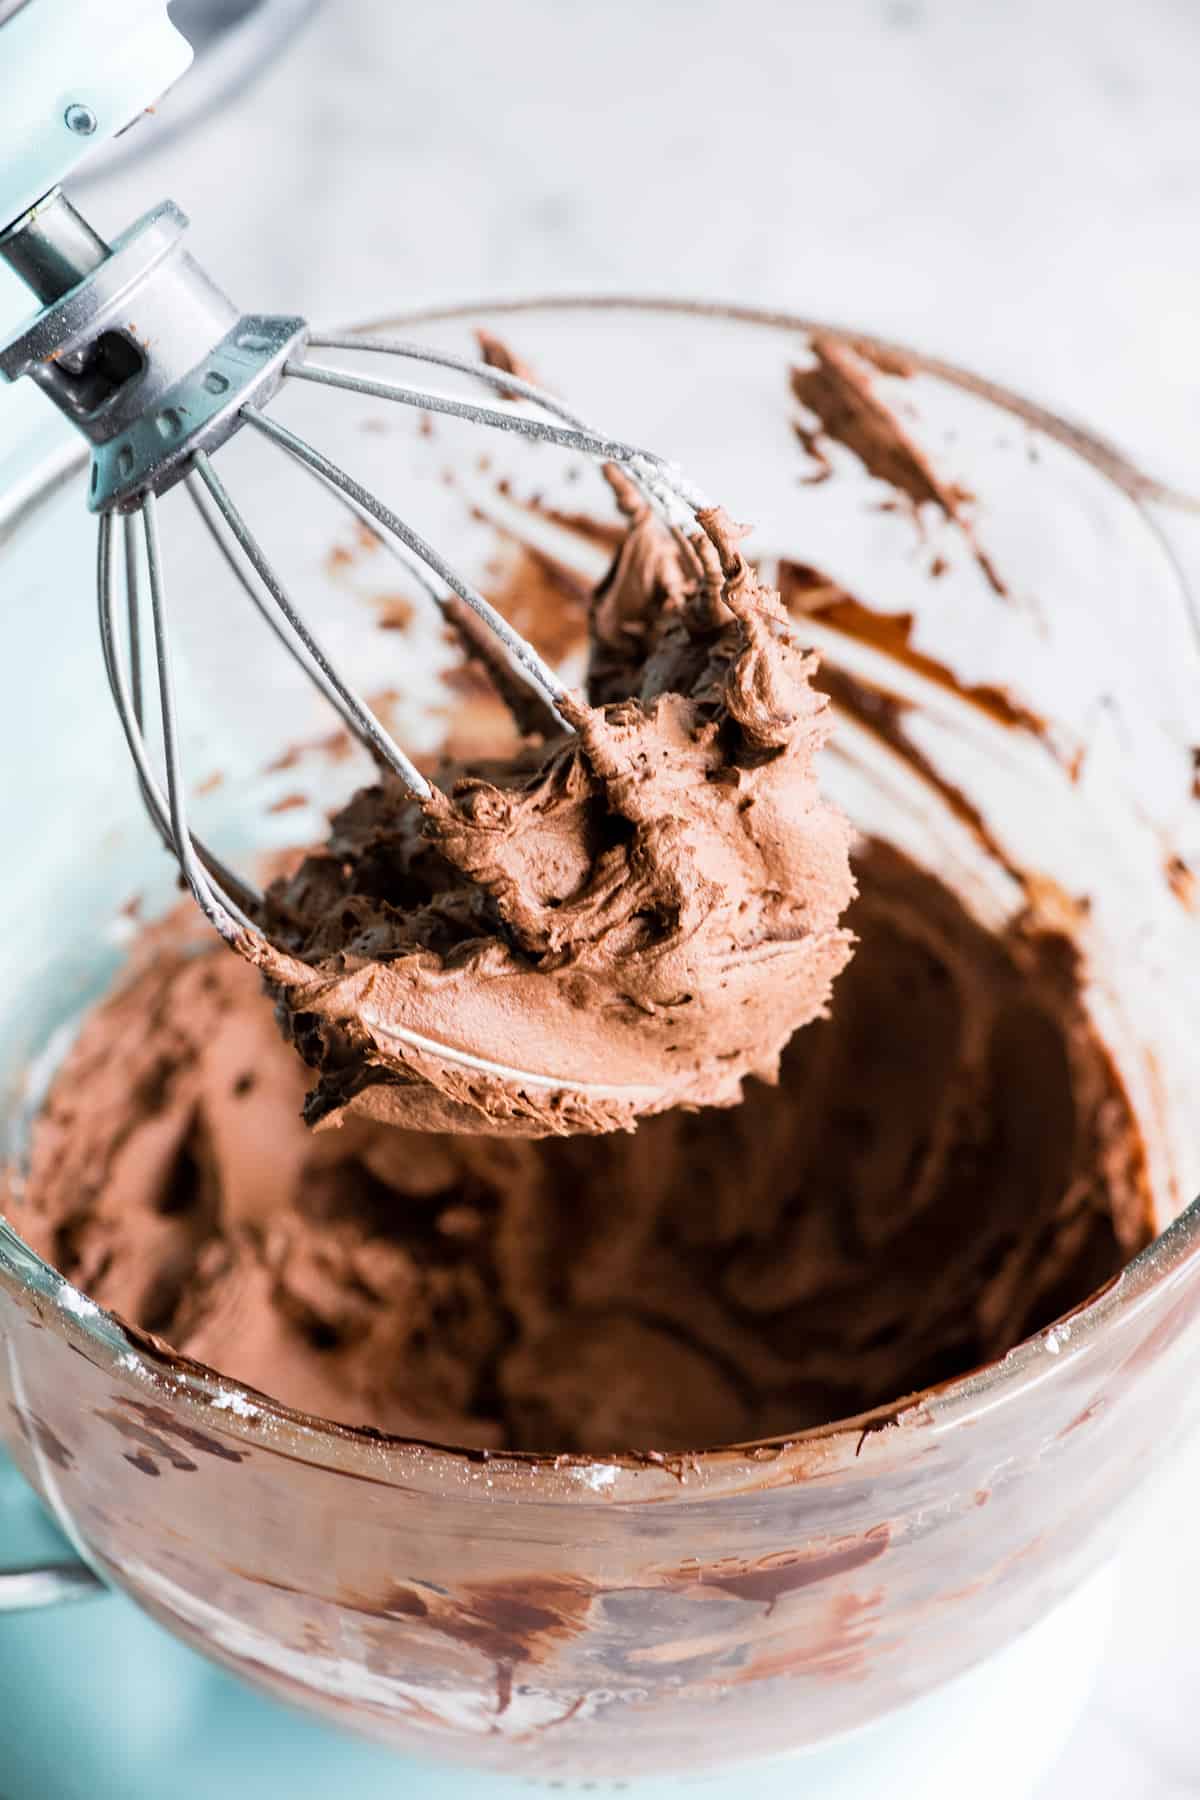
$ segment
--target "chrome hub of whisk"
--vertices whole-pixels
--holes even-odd
[[[167,201],[109,246],[56,188],[0,235],[0,255],[32,289],[42,310],[0,350],[0,375],[31,378],[93,445],[87,503],[98,516],[98,608],[105,670],[151,819],[208,919],[231,942],[255,931],[260,896],[202,844],[189,827],[171,659],[170,622],[156,500],[182,483],[240,587],[355,738],[422,803],[430,798],[430,785],[359,694],[345,681],[302,616],[213,463],[212,456],[237,432],[248,427],[310,473],[402,560],[435,606],[469,609],[493,637],[500,657],[559,726],[565,690],[554,672],[471,583],[388,504],[322,452],[264,411],[285,382],[300,381],[503,430],[622,466],[684,544],[706,500],[674,467],[652,453],[595,432],[552,395],[502,369],[424,345],[366,336],[316,333],[299,316],[242,315],[182,246],[187,218]],[[395,380],[372,379],[313,360],[313,351],[361,351],[466,373],[504,395],[504,407],[485,405]],[[151,642],[161,730],[161,771],[148,748],[143,646]]]
[[[11,381],[28,374],[93,445],[88,503],[95,512],[137,509],[145,492],[163,493],[186,475],[197,450],[214,451],[240,427],[243,407],[267,402],[279,387],[288,358],[303,350],[307,327],[300,317],[242,316],[182,246],[188,220],[170,200],[161,204],[109,247],[59,191],[48,196],[0,237],[0,253],[43,303],[37,316],[0,350],[0,372]]]

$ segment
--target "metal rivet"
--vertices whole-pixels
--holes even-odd
[[[210,371],[204,378],[203,384],[207,392],[214,395],[218,395],[227,391],[230,384],[228,378],[216,371]]]
[[[65,109],[64,121],[68,129],[77,135],[89,136],[95,133],[98,127],[97,115],[87,105],[80,103],[73,103]]]

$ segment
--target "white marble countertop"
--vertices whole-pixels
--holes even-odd
[[[115,229],[168,192],[195,218],[194,245],[244,305],[339,320],[435,300],[536,292],[636,291],[756,302],[870,327],[961,359],[1103,429],[1154,467],[1188,484],[1200,410],[1200,7],[1183,0],[795,0],[616,0],[588,9],[554,0],[443,0],[424,6],[380,0],[330,0],[285,61],[198,136],[112,178],[88,198],[98,226]],[[1092,1800],[1177,1800],[1200,1792],[1200,1744],[1190,1703],[1200,1681],[1200,1541],[1193,1529],[1200,1456],[1194,1453],[1160,1492],[1122,1563],[1116,1632],[1096,1697],[1044,1794]]]
[[[95,197],[100,224],[115,227],[167,191],[195,217],[194,241],[246,306],[306,311],[327,321],[402,303],[535,291],[632,290],[762,302],[873,327],[958,357],[1095,422],[1147,457],[1187,469],[1200,396],[1200,130],[1196,109],[1200,10],[1186,0],[784,0],[616,0],[590,10],[553,0],[441,0],[425,7],[380,0],[329,0],[289,57],[204,133],[123,174]]]

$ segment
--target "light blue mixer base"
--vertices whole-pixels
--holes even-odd
[[[537,1800],[539,1784],[417,1764],[341,1734],[264,1699],[176,1642],[124,1599],[111,1597],[59,1611],[0,1619],[0,1800],[307,1800],[508,1800]],[[1026,1800],[1054,1760],[1083,1708],[1107,1640],[1111,1611],[1111,1581],[1107,1571],[1016,1644],[981,1668],[868,1730],[813,1751],[715,1777],[583,1785],[585,1792],[622,1791],[639,1800],[877,1800]],[[0,1567],[61,1552],[62,1545],[27,1488],[0,1456]]]

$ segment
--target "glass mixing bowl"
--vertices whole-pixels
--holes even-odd
[[[826,761],[827,784],[857,822],[937,867],[984,922],[1001,925],[1036,893],[1068,911],[1090,955],[1089,1003],[1148,1129],[1161,1235],[1104,1293],[990,1367],[862,1417],[776,1441],[668,1457],[486,1455],[329,1426],[171,1356],[90,1304],[0,1223],[0,1432],[83,1560],[183,1638],[266,1688],[421,1754],[544,1778],[703,1767],[814,1743],[870,1721],[982,1660],[1046,1613],[1112,1552],[1134,1497],[1200,1411],[1195,1371],[1200,1249],[1200,925],[1189,867],[1199,841],[1192,751],[1200,656],[1186,573],[1195,516],[1101,444],[956,370],[928,362],[878,377],[950,479],[977,495],[969,524],[900,501],[847,450],[831,445],[825,479],[799,439],[790,370],[808,357],[812,326],[777,316],[624,301],[524,304],[387,323],[459,350],[486,323],[596,423],[667,453],[754,529],[752,553],[816,566],[894,627],[856,636],[810,620],[812,639],[903,715],[907,748],[848,716]],[[92,554],[80,487],[51,480],[9,520],[3,579],[8,652],[0,669],[5,871],[0,896],[0,1018],[8,1149],[18,1153],[31,1110],[80,1010],[111,978],[132,930],[126,904],[136,891],[147,915],[174,897],[173,877],[141,814],[95,648]],[[357,768],[328,748],[329,718],[226,583],[183,498],[162,506],[197,828],[231,857],[313,835]],[[522,537],[592,575],[608,556],[589,520],[605,499],[598,476],[514,438],[484,436],[303,389],[280,408],[493,588]],[[239,438],[222,453],[222,472],[329,645],[411,748],[433,746],[447,725],[446,647],[437,619],[416,616],[399,635],[378,628],[411,586],[304,474]],[[553,640],[559,616],[551,604],[521,625]],[[571,669],[580,647],[569,631],[551,645]]]

